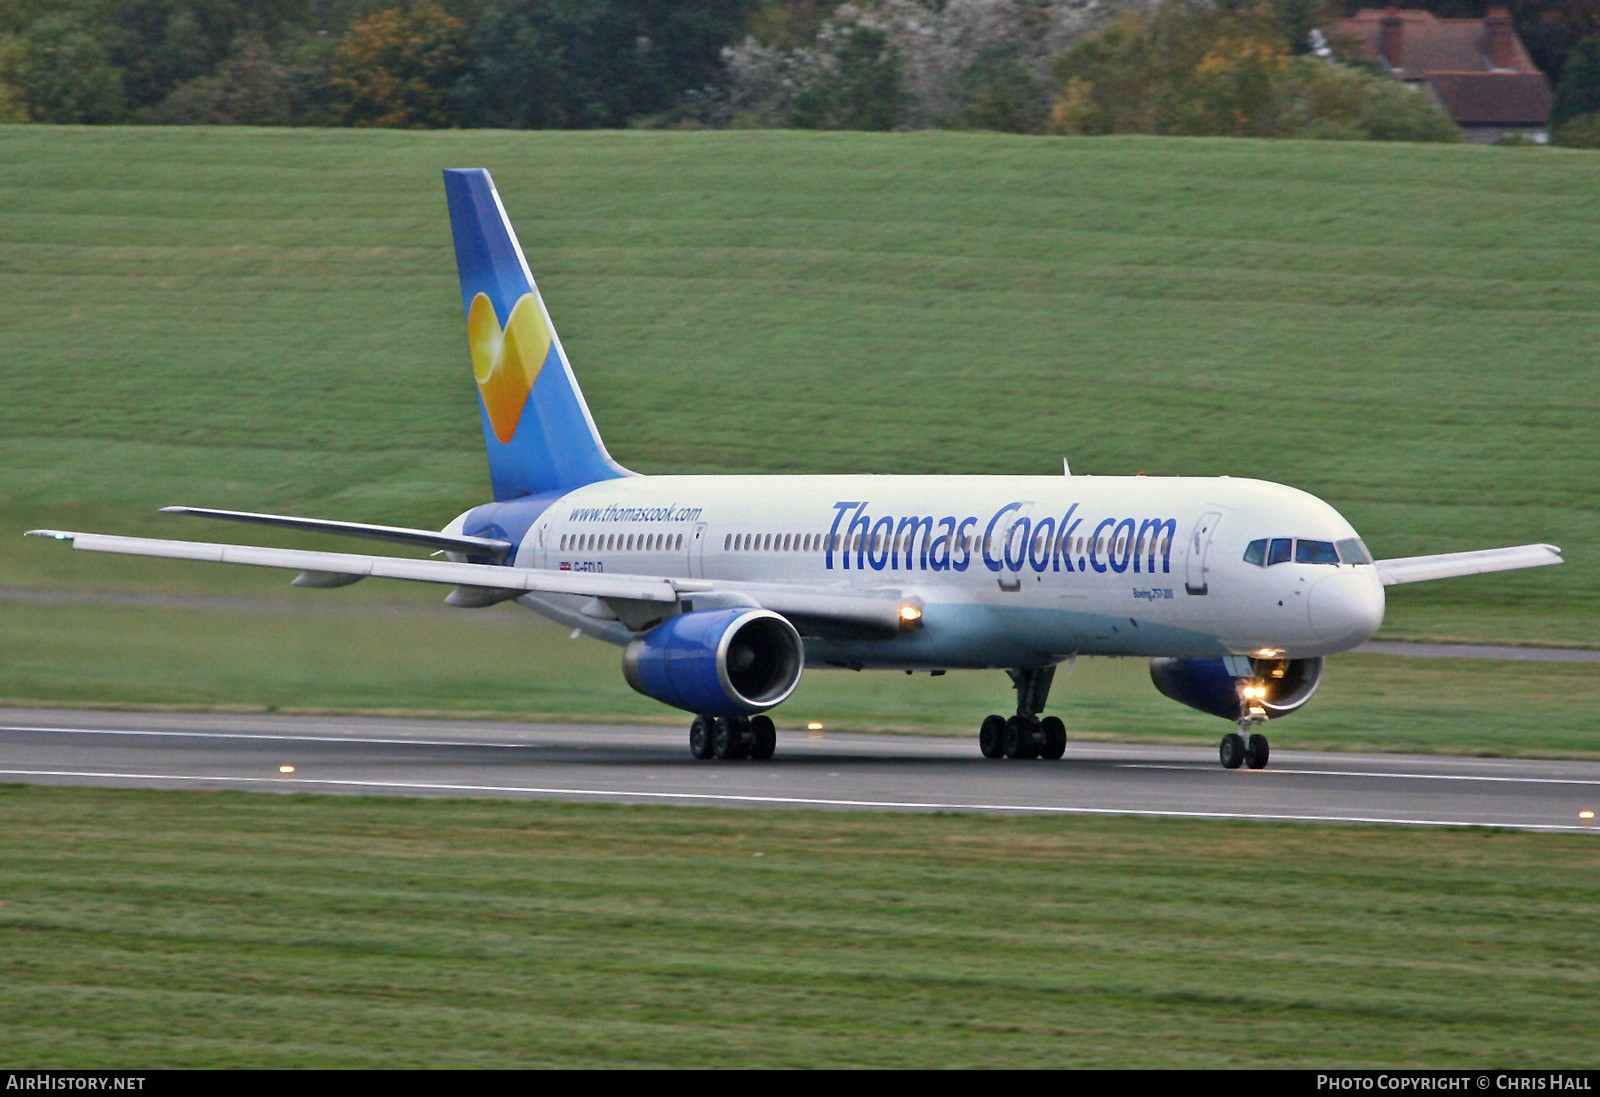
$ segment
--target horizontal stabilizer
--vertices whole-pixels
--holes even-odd
[[[438,551],[457,551],[493,564],[505,559],[514,547],[509,542],[497,539],[445,534],[427,530],[311,518],[177,506],[162,507],[162,513],[186,515],[273,526],[304,531],[357,537],[413,546]]]
[[[1563,563],[1559,547],[1547,544],[1532,544],[1521,546],[1383,560],[1378,560],[1375,565],[1384,586],[1388,586]]]

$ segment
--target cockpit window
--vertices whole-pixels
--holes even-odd
[[[1243,558],[1245,562],[1262,568],[1292,561],[1302,564],[1372,564],[1372,559],[1364,544],[1357,538],[1344,539],[1336,543],[1303,539],[1275,538],[1254,540],[1246,546]]]
[[[1336,565],[1340,562],[1334,544],[1330,542],[1314,541],[1301,539],[1296,542],[1296,562],[1304,564],[1329,564]]]
[[[1372,560],[1370,554],[1362,541],[1358,537],[1337,541],[1336,546],[1340,561],[1347,564],[1371,564]]]

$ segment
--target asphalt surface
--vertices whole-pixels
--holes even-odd
[[[1210,744],[1189,747],[1072,743],[1061,762],[985,761],[972,738],[811,734],[780,729],[778,756],[769,762],[697,762],[689,756],[685,729],[421,720],[6,710],[0,714],[0,782],[416,796],[463,796],[830,809],[1112,814],[1444,826],[1481,825],[1600,833],[1600,826],[1579,812],[1600,810],[1600,763],[1275,751],[1266,771],[1223,771]]]

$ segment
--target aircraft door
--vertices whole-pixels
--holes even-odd
[[[1022,570],[1027,567],[1029,543],[1033,530],[1030,516],[1035,506],[1035,502],[1024,502],[1017,510],[1008,515],[996,537],[997,543],[993,554],[1002,560],[1002,570],[999,577],[999,586],[1002,591],[1015,592],[1021,589]]]
[[[1208,591],[1208,575],[1207,560],[1214,532],[1221,517],[1220,511],[1204,513],[1196,523],[1188,540],[1187,553],[1186,592],[1190,595],[1206,595]]]
[[[690,538],[688,546],[688,575],[692,578],[705,578],[704,559],[707,525],[703,523],[697,523]]]
[[[538,568],[548,568],[552,566],[550,558],[551,554],[548,549],[547,544],[548,522],[542,521],[534,528],[532,539],[532,554],[534,561],[532,566]]]

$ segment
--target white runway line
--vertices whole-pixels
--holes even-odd
[[[1299,775],[1418,780],[1496,782],[1535,784],[1561,784],[1587,786],[1600,785],[1600,779],[1558,778],[1377,772],[1306,769],[1288,769],[1272,767],[1259,772],[1270,776]],[[1120,763],[1116,768],[1196,771],[1220,768],[1209,764]]]
[[[730,794],[653,792],[618,789],[594,789],[442,783],[287,777],[240,777],[82,771],[0,770],[0,776],[16,776],[221,783],[271,786],[278,789],[312,785],[342,788],[383,789],[611,798],[624,797],[678,801],[708,801],[808,807],[845,807],[890,810],[956,811],[1188,818],[1204,819],[1448,827],[1482,827],[1538,831],[1600,833],[1595,827],[1581,824],[1533,824],[1389,817],[1186,811],[1125,808],[1089,808],[1068,806],[859,800]]]

